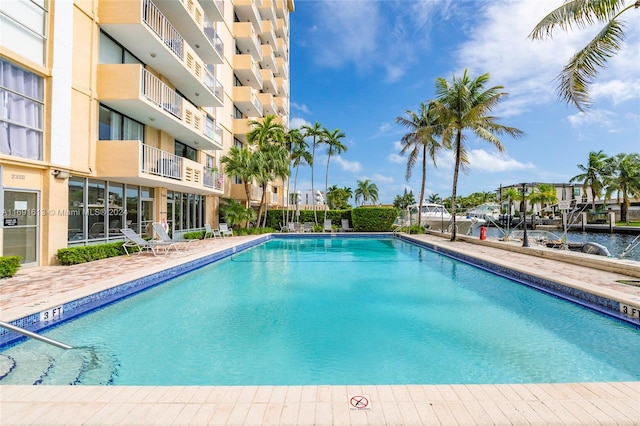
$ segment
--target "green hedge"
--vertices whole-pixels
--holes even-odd
[[[398,215],[398,210],[394,207],[361,207],[351,210],[352,219],[354,231],[359,232],[387,232],[392,230],[392,226]]]
[[[71,265],[89,262],[96,260],[127,254],[122,246],[124,242],[117,242],[115,243],[99,244],[59,249],[56,255],[60,264],[65,265]],[[137,247],[128,247],[129,252],[132,253],[137,251]]]
[[[295,210],[292,209],[288,211],[284,210],[279,209],[275,210],[269,210],[267,213],[267,227],[277,230],[281,230],[286,221],[284,218],[288,215],[289,221],[293,217],[295,217]],[[352,222],[351,210],[327,210],[327,219],[331,219],[333,227],[340,228],[342,219],[347,219]],[[315,223],[314,210],[301,210],[298,222],[302,223],[309,222]],[[322,231],[322,226],[325,216],[325,212],[322,210],[318,210],[317,213],[318,224],[320,225],[320,231]]]
[[[20,262],[22,258],[19,256],[8,256],[4,257],[0,257],[0,278],[4,278],[13,277],[16,273],[20,266]]]

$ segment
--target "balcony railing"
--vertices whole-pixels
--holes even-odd
[[[180,60],[183,60],[183,46],[184,40],[180,34],[166,18],[151,0],[144,0],[143,5],[143,19],[150,29],[155,32],[158,36]]]
[[[222,144],[222,138],[223,132],[221,128],[208,116],[206,118],[204,132],[205,136],[206,136],[212,140]]]
[[[203,19],[204,25],[204,31],[205,35],[210,41],[220,56],[224,58],[224,45],[216,30],[214,25],[205,14]]]
[[[205,69],[203,81],[205,85],[209,88],[220,101],[223,102],[223,87],[220,81],[214,77],[214,68],[212,64],[206,64],[204,69]]]
[[[166,111],[180,119],[182,116],[182,108],[183,98],[154,75],[146,69],[143,69],[142,78],[142,86],[143,94],[146,98]]]
[[[174,155],[151,146],[143,144],[141,144],[142,155],[141,156],[141,170],[142,172],[156,175],[168,178],[182,180],[182,157]]]
[[[210,169],[209,170],[205,170],[203,181],[203,186],[210,188],[213,188],[217,190],[223,190],[224,186],[224,174]]]

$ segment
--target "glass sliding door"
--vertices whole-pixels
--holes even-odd
[[[38,217],[39,207],[39,196],[38,192],[5,190],[4,192],[3,237],[3,256],[21,256],[21,264],[37,264],[38,260],[38,249],[39,221]]]

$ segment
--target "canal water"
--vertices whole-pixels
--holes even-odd
[[[567,242],[574,242],[578,243],[591,242],[599,243],[607,248],[613,257],[618,257],[637,236],[633,234],[615,234],[605,233],[587,232],[571,231],[567,233]],[[640,245],[623,257],[625,259],[640,261]],[[502,237],[502,231],[490,226],[487,230],[487,238],[498,238]],[[562,237],[562,230],[553,230],[549,232]],[[473,236],[479,236],[479,228],[473,232]]]

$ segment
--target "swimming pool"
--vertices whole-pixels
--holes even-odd
[[[639,381],[640,367],[634,358],[640,349],[640,331],[615,320],[399,239],[318,239],[276,239],[174,279],[162,285],[50,330],[45,335],[83,348],[64,352],[55,348],[45,348],[49,358],[67,357],[66,365],[84,366],[77,384],[106,383],[124,385],[398,384],[575,382],[580,381]],[[37,352],[45,346],[41,342],[29,341],[2,352],[6,354]],[[73,371],[63,371],[58,377],[74,376]],[[33,362],[47,365],[47,360],[38,358]]]

